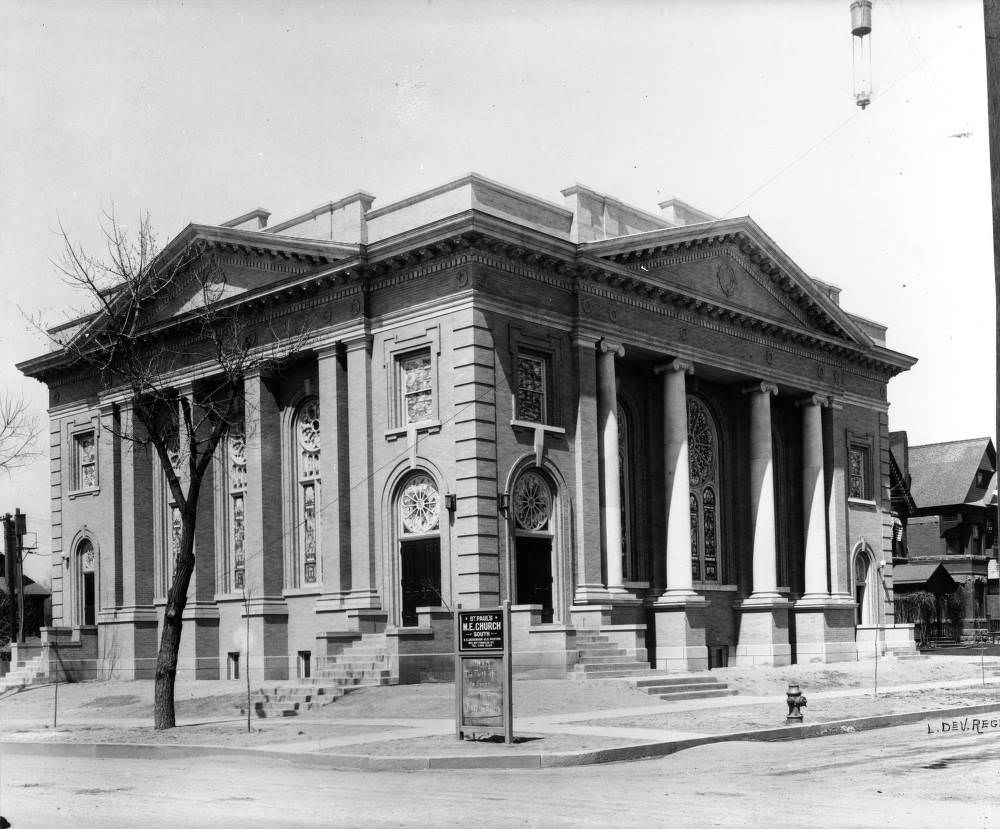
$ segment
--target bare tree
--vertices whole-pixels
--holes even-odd
[[[116,437],[154,450],[180,520],[180,533],[173,532],[168,542],[174,557],[155,672],[154,723],[157,730],[175,726],[174,690],[183,614],[195,561],[194,543],[201,487],[212,460],[226,433],[243,418],[244,378],[251,372],[269,369],[300,347],[299,337],[257,324],[231,292],[225,271],[206,243],[174,244],[159,252],[148,217],[142,219],[136,232],[128,234],[111,210],[100,224],[106,243],[106,257],[92,257],[60,227],[64,245],[63,257],[54,263],[66,281],[81,292],[91,309],[74,324],[50,332],[68,361],[100,378],[101,389],[133,414],[118,421]],[[199,377],[193,393],[178,393],[177,377]]]
[[[26,465],[38,457],[40,453],[34,448],[40,433],[40,426],[37,416],[31,412],[29,404],[24,398],[0,394],[0,468],[8,473]]]

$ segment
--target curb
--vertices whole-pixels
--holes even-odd
[[[775,742],[854,733],[936,719],[945,719],[1000,710],[1000,701],[981,705],[884,715],[754,731],[736,732],[660,742],[645,742],[605,749],[514,755],[500,753],[483,755],[402,756],[353,754],[325,754],[310,752],[277,752],[264,749],[205,745],[156,745],[145,743],[37,743],[0,740],[0,755],[57,756],[94,759],[106,758],[127,759],[182,759],[217,756],[245,756],[286,762],[292,765],[347,770],[380,771],[409,771],[451,769],[530,769],[557,768],[659,758],[693,747],[724,742]]]

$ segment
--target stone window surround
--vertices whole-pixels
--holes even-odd
[[[407,327],[396,333],[385,337],[383,344],[383,366],[386,378],[386,398],[388,402],[388,423],[383,433],[386,440],[393,441],[405,436],[411,430],[434,433],[441,430],[439,361],[441,349],[440,340],[440,325],[419,326],[419,331],[414,327]],[[406,421],[404,396],[402,386],[401,363],[404,359],[422,351],[429,351],[432,398],[431,406],[432,416],[422,421],[410,423]]]
[[[245,514],[248,492],[246,486],[242,490],[233,487],[231,478],[230,429],[217,448],[213,463],[218,473],[214,477],[215,517],[214,545],[216,552],[216,600],[238,597],[242,595],[240,589],[235,586],[234,570],[235,566],[232,545],[232,512],[235,495],[242,494]],[[243,420],[242,431],[245,440],[246,430],[245,417],[242,412],[238,416]]]
[[[534,429],[540,426],[555,433],[563,434],[561,402],[555,378],[561,376],[562,369],[557,338],[550,335],[538,335],[529,333],[516,326],[509,326],[508,337],[511,370],[510,379],[511,426],[515,428]],[[545,378],[544,403],[546,410],[542,422],[529,421],[518,418],[517,398],[518,382],[517,371],[521,355],[543,361]]]
[[[95,414],[84,420],[71,420],[66,425],[66,443],[68,456],[70,463],[68,470],[71,485],[66,497],[73,499],[82,495],[100,494],[100,436],[101,432],[99,415]],[[79,487],[79,461],[78,454],[79,448],[78,441],[88,433],[93,434],[94,444],[94,476],[95,484],[91,487]]]
[[[846,433],[846,450],[845,487],[849,504],[864,509],[877,509],[875,470],[876,457],[875,436],[868,432],[858,432],[848,429]],[[859,498],[850,495],[851,488],[850,483],[851,472],[850,467],[850,452],[856,449],[864,451],[865,463],[864,475],[865,497]]]
[[[294,524],[294,530],[289,537],[293,544],[293,583],[284,585],[284,591],[303,591],[310,593],[319,590],[322,584],[322,474],[309,475],[303,465],[304,448],[300,441],[299,428],[302,416],[307,408],[314,405],[318,408],[319,397],[309,392],[296,401],[290,420],[290,455],[292,476],[291,481],[294,488],[292,520]],[[306,489],[312,489],[314,570],[312,580],[306,581],[307,563],[305,559],[306,527],[304,517]],[[321,433],[323,413],[321,409],[318,414]],[[286,569],[286,579],[292,572]],[[321,451],[317,449],[316,454],[321,457]],[[322,459],[318,468],[322,469]]]

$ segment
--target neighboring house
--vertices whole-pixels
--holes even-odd
[[[922,589],[942,596],[961,584],[965,589],[965,617],[968,623],[1000,616],[996,601],[995,575],[997,553],[996,530],[996,452],[992,440],[987,437],[908,447],[906,432],[892,432],[891,437],[893,474],[893,507],[899,519],[899,540],[894,551],[894,586],[897,594]],[[942,577],[941,568],[949,578]]]
[[[27,576],[22,574],[22,593],[24,601],[24,623],[23,634],[25,638],[35,638],[39,636],[41,628],[45,626],[51,622],[51,592]],[[3,633],[0,637],[0,644],[6,643],[12,635],[8,630],[9,624],[5,604],[0,623],[0,629]],[[4,602],[9,601],[10,591],[5,577],[0,576],[0,592],[4,597]],[[4,572],[4,554],[0,554],[0,572]],[[16,638],[15,630],[12,638]]]
[[[596,632],[658,669],[686,671],[729,662],[748,665],[857,659],[860,639],[908,635],[894,628],[882,561],[891,555],[886,384],[916,361],[885,346],[885,327],[842,310],[837,287],[810,278],[749,217],[716,220],[673,199],[655,215],[579,185],[567,188],[560,206],[473,174],[375,210],[371,195],[356,194],[270,227],[262,209],[218,225],[188,225],[160,255],[196,250],[225,270],[225,302],[244,303],[260,327],[294,312],[313,327],[294,364],[246,379],[246,419],[219,453],[202,513],[180,659],[180,675],[221,679],[248,665],[255,678],[300,675],[359,641],[381,652],[398,682],[451,674],[452,610],[513,602],[515,669],[527,675],[566,675]],[[103,669],[122,676],[152,676],[178,518],[154,456],[117,438],[131,421],[129,398],[77,369],[60,349],[19,366],[49,386],[52,447],[54,638],[84,644],[96,637]],[[174,299],[150,310],[160,341],[189,336],[182,323],[195,312],[181,282]],[[176,375],[177,394],[203,394],[201,366]],[[244,653],[248,616],[253,649]]]

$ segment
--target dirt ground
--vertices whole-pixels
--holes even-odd
[[[153,685],[151,681],[100,681],[37,687],[0,698],[0,735],[5,739],[86,742],[131,742],[222,745],[243,747],[336,739],[343,744],[346,738],[399,728],[399,739],[364,745],[365,753],[411,753],[433,750],[438,743],[454,746],[450,738],[425,737],[406,739],[407,726],[375,726],[354,722],[359,719],[447,719],[454,715],[454,685],[446,683],[354,689],[336,702],[302,717],[252,719],[250,733],[237,709],[245,700],[245,691],[226,681],[178,681],[175,700],[180,727],[160,733],[151,729]],[[875,661],[777,668],[721,669],[711,673],[744,696],[772,696],[775,701],[731,707],[719,705],[681,711],[638,690],[624,680],[546,680],[514,681],[515,717],[614,711],[663,706],[663,714],[594,718],[589,724],[605,727],[663,729],[703,733],[725,733],[784,725],[786,688],[794,681],[811,700],[805,710],[806,722],[820,722],[885,713],[928,710],[993,702],[1000,704],[1000,685],[885,693],[892,685],[992,678],[1000,668],[996,658],[984,663],[973,656],[936,656],[930,659],[879,661],[877,699],[871,692],[875,677]],[[620,745],[628,737],[538,734],[546,751],[590,749]],[[823,699],[816,692],[867,688],[864,696]],[[58,694],[58,729],[51,723]],[[489,742],[466,748],[475,752],[490,748]],[[334,750],[351,753],[350,746],[344,745]]]
[[[994,703],[1000,711],[1000,684],[984,687],[969,687],[901,692],[881,693],[876,697],[872,693],[856,696],[812,699],[802,711],[805,724],[819,723],[889,714],[938,710]],[[773,703],[627,717],[601,718],[575,724],[652,729],[670,729],[712,734],[721,734],[784,727],[787,706],[782,698]]]

